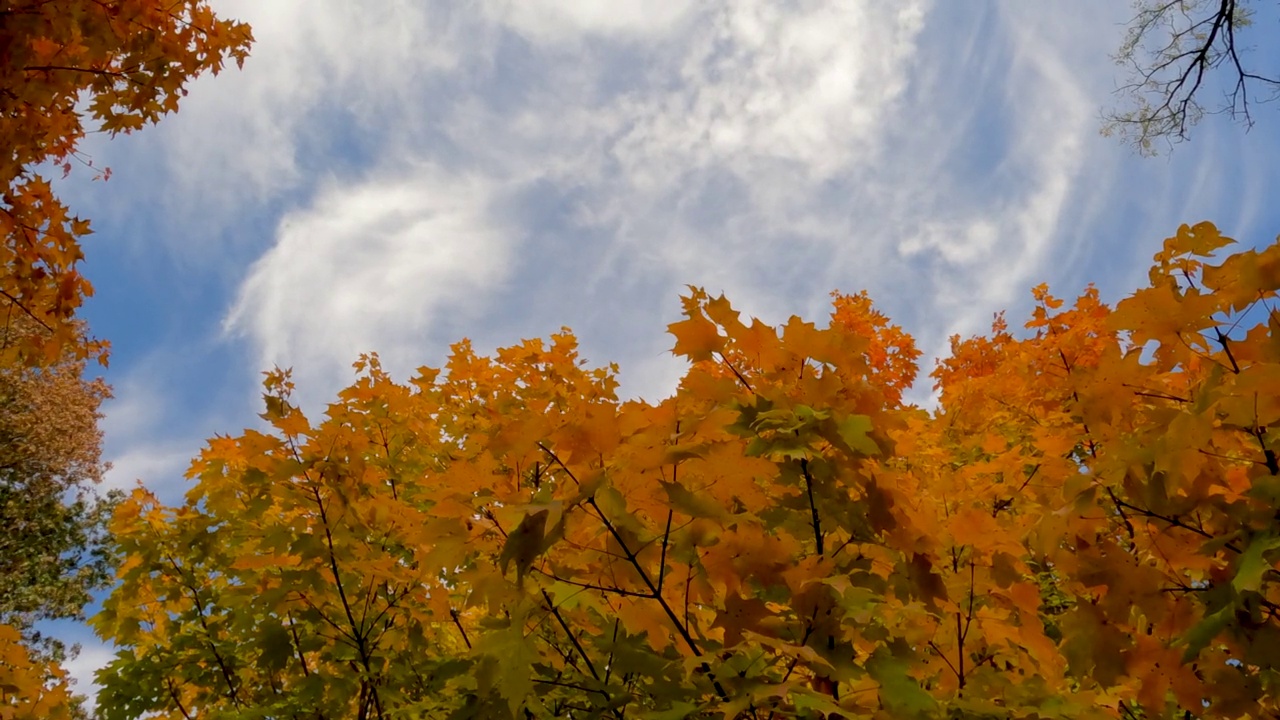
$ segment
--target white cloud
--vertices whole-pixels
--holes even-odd
[[[673,307],[676,290],[687,281],[725,290],[747,310],[766,314],[770,308],[795,308],[794,285],[777,277],[810,265],[804,260],[837,253],[850,237],[849,207],[823,193],[825,184],[843,181],[880,158],[886,126],[908,81],[927,2],[901,3],[891,13],[860,3],[802,3],[734,2],[708,5],[690,29],[655,45],[649,72],[640,81],[601,101],[582,144],[603,148],[598,156],[582,158],[576,177],[589,178],[579,210],[581,219],[611,235],[616,247],[610,258],[615,267],[633,265],[638,258],[656,263],[655,271],[666,273]]]
[[[256,366],[294,366],[296,378],[317,377],[329,391],[361,352],[376,350],[394,359],[403,349],[418,345],[437,313],[447,310],[466,313],[475,293],[504,279],[510,270],[511,232],[488,212],[496,190],[488,180],[450,175],[435,167],[422,167],[408,177],[372,180],[354,186],[326,185],[309,207],[287,214],[277,229],[275,247],[252,266],[224,327],[233,333],[248,335],[257,351]]]
[[[102,489],[120,489],[127,492],[140,482],[153,492],[165,488],[182,488],[182,480],[201,444],[173,441],[165,443],[150,443],[133,446],[119,453],[107,457],[111,466],[102,483]]]
[[[723,5],[692,33],[671,80],[679,80],[672,88],[627,95],[615,110],[619,138],[608,151],[619,164],[623,180],[638,190],[662,194],[679,189],[686,173],[713,168],[728,170],[754,190],[752,200],[777,208],[802,200],[801,191],[875,155],[884,117],[905,85],[916,34],[922,23],[923,3],[904,3],[889,14],[859,3],[810,3],[784,13],[772,2],[736,2]]]
[[[664,324],[623,298],[607,320],[582,310],[599,306],[604,295],[647,292],[674,298],[686,281],[725,291],[746,312],[773,321],[825,312],[827,290],[871,288],[885,305],[915,314],[902,320],[932,349],[950,332],[974,332],[1047,270],[1047,255],[1087,159],[1086,145],[1096,126],[1086,82],[1096,79],[1106,57],[1090,66],[1063,49],[1096,14],[1071,23],[1025,15],[1016,6],[1000,5],[993,23],[965,16],[961,32],[991,35],[984,44],[957,42],[938,26],[922,48],[930,3],[903,3],[888,11],[858,3],[744,1],[671,6],[648,25],[629,23],[625,3],[613,15],[584,0],[535,16],[533,9],[498,1],[481,6],[483,17],[450,18],[454,26],[489,27],[448,66],[428,60],[424,66],[464,81],[449,92],[412,97],[412,78],[393,88],[374,73],[360,93],[378,107],[404,101],[396,117],[419,120],[411,129],[399,124],[363,174],[335,172],[304,209],[281,222],[273,248],[253,268],[226,323],[252,340],[257,362],[344,370],[358,351],[373,349],[420,358],[444,307],[479,306],[515,285],[524,303],[502,309],[508,318],[473,315],[477,322],[545,325],[533,308],[554,308],[584,335],[620,339],[618,328],[655,336]],[[587,235],[567,257],[532,245],[519,251],[533,266],[510,276],[514,222],[532,231],[551,220],[564,232]],[[542,184],[567,200],[567,218],[531,211],[499,221],[488,197],[515,198]],[[656,343],[602,341],[610,360],[645,363],[646,388],[671,370],[651,357]],[[957,161],[976,143],[997,159],[987,177]],[[534,45],[500,59],[495,27],[523,35]],[[471,188],[460,193],[442,168],[461,168]],[[974,101],[1005,106],[994,131],[982,126],[992,112]],[[583,42],[595,36],[626,38],[620,45]]]
[[[1105,57],[1115,39],[1102,8],[1050,10],[1003,3],[982,26],[986,37],[999,37],[1003,50],[986,58],[987,63],[1004,61],[997,71],[976,62],[989,48],[969,47],[975,58],[956,58],[957,67],[931,63],[927,84],[940,108],[961,110],[959,116],[941,113],[918,116],[925,137],[947,137],[946,143],[925,142],[913,147],[907,160],[923,159],[913,204],[919,218],[912,223],[902,211],[894,219],[902,231],[899,256],[924,268],[928,279],[927,293],[912,300],[920,311],[933,310],[925,353],[946,354],[946,335],[986,332],[995,311],[1024,305],[1031,285],[1070,274],[1081,257],[1059,241],[1067,230],[1086,224],[1101,205],[1096,200],[1114,194],[1114,148],[1098,138],[1097,102],[1110,70]],[[967,154],[987,162],[985,173],[950,164]],[[943,160],[931,164],[926,158],[931,152]],[[1015,325],[1021,320],[1016,312],[1009,317]]]
[[[154,489],[159,485],[180,478],[191,458],[190,448],[183,450],[180,444],[165,445],[169,441],[159,438],[166,405],[162,387],[154,381],[156,377],[153,365],[148,372],[137,372],[115,381],[112,398],[105,403],[100,425],[105,436],[104,459],[111,465],[98,490],[120,489],[128,491],[139,481]]]
[[[225,232],[249,215],[263,211],[281,198],[309,194],[319,171],[358,160],[340,156],[352,150],[349,142],[335,143],[335,135],[368,141],[374,152],[423,105],[422,82],[458,71],[461,61],[487,63],[487,26],[474,14],[450,11],[450,4],[400,0],[212,0],[217,15],[250,23],[256,40],[242,70],[231,64],[218,75],[205,74],[189,84],[178,113],[135,136],[115,138],[91,137],[84,148],[98,163],[118,170],[107,192],[85,184],[85,193],[102,195],[96,218],[120,214],[123,222],[159,224],[161,233],[134,233],[130,240],[147,243],[146,252],[155,252],[157,240],[166,241],[165,249],[186,266],[238,262],[265,239],[255,233]],[[133,201],[132,215],[116,206]]]
[[[841,237],[841,223],[812,196],[813,188],[875,155],[883,119],[905,84],[924,5],[915,2],[885,14],[856,3],[807,2],[781,13],[768,3],[721,3],[693,8],[671,5],[644,27],[628,23],[625,3],[610,14],[586,2],[560,5],[540,21],[556,25],[553,33],[515,5],[488,4],[489,20],[536,41],[531,66],[496,65],[487,43],[467,49],[455,67],[490,67],[493,74],[474,78],[474,92],[408,99],[399,117],[424,118],[417,135],[408,132],[382,148],[362,178],[339,172],[324,182],[305,210],[293,211],[278,227],[274,247],[254,265],[227,320],[227,327],[251,338],[257,363],[294,364],[296,374],[317,366],[344,370],[359,350],[419,356],[439,311],[491,297],[509,279],[533,296],[567,295],[573,310],[598,304],[600,294],[628,292],[636,273],[654,275],[675,309],[677,289],[688,280],[728,289],[746,309],[765,311],[783,295],[759,284],[759,274],[777,263],[779,233],[817,234],[826,243]],[[496,218],[488,197],[513,197],[541,183],[572,197],[567,233],[597,232],[604,247],[581,249],[597,263],[568,281],[560,270],[571,258],[527,248],[533,268],[513,278],[506,273],[513,247],[509,221]],[[617,47],[578,43],[585,36],[624,32],[648,66],[635,76],[615,78]],[[648,315],[627,316],[629,302],[606,325],[658,336],[662,325]],[[462,183],[448,177],[444,168],[464,167],[470,179]],[[533,226],[549,220],[534,209],[519,220]],[[364,93],[389,93],[379,78]],[[562,318],[587,334],[596,329]]]
[[[95,672],[110,662],[115,654],[111,647],[96,640],[82,638],[77,640],[81,645],[80,654],[63,664],[73,683],[72,691],[87,697],[86,708],[91,716],[96,704],[95,700],[98,689],[94,676]]]
[[[602,35],[616,37],[640,37],[662,33],[687,16],[693,4],[691,0],[664,0],[660,2],[648,2],[641,0],[486,0],[484,6],[487,13],[493,18],[525,36],[540,42],[559,43],[578,40],[584,35]]]

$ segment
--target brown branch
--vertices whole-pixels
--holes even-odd
[[[138,71],[139,67],[130,68],[119,71],[110,71],[97,69],[55,65],[33,65],[22,68],[27,72],[44,72],[63,71],[78,72],[108,77],[118,81],[124,81],[142,87],[147,87],[147,83],[130,78],[126,73],[132,71]]]
[[[360,662],[363,667],[366,678],[372,678],[374,674],[366,636],[367,628],[363,627],[363,623],[356,620],[342,581],[326,507],[320,494],[319,486],[312,478],[309,471],[304,469],[303,475],[311,484],[311,494],[316,503],[323,526],[330,570],[335,582],[341,604],[351,629]],[[379,694],[372,680],[361,679],[362,695],[367,687],[368,693],[367,700],[373,704],[379,718],[383,716]],[[294,459],[302,461],[294,440],[290,437],[289,443]],[[366,716],[364,702],[359,710],[361,716]]]
[[[1200,528],[1187,524],[1175,516],[1166,516],[1147,509],[1138,507],[1122,500],[1117,500],[1118,505],[1133,511],[1141,516],[1162,521],[1172,526],[1192,532],[1207,539],[1216,540],[1216,536]],[[1228,541],[1223,547],[1238,554],[1243,551],[1236,545]]]
[[[33,320],[42,326],[46,330],[53,332],[54,328],[47,323],[41,318],[36,315],[15,297],[6,291],[0,289],[0,296],[6,298],[11,303],[11,307],[16,307],[21,310]]]
[[[805,631],[798,645],[802,647],[807,643],[814,629],[818,610],[817,606],[815,606],[808,621],[806,622]],[[783,676],[779,682],[779,685],[783,685],[788,681],[799,661],[799,655],[793,656]],[[776,714],[778,700],[774,702],[774,708],[770,710],[768,720],[773,720]]]
[[[962,677],[961,672],[957,670],[954,665],[941,649],[937,646],[933,640],[928,641],[928,646],[939,656],[958,679]]]
[[[814,481],[809,471],[807,458],[802,458],[799,462],[806,484],[806,492],[811,514],[811,522],[815,538],[815,545],[816,553],[821,558],[824,554],[824,536],[822,531],[819,512],[815,501],[813,489]]]
[[[592,495],[583,501],[594,510],[597,517],[620,547],[635,570],[651,593],[651,599],[656,601],[672,623],[674,627],[695,657],[702,657],[702,651],[684,623],[661,594],[653,580],[640,562],[637,555],[629,547],[624,538],[600,507]],[[711,680],[718,696],[726,702],[730,696],[715,676],[709,665],[704,661],[701,666]],[[566,464],[549,448],[540,442],[539,447],[574,480],[575,484],[581,485]]]
[[[1232,352],[1227,336],[1224,335],[1220,327],[1215,326],[1214,330],[1216,334],[1216,338],[1230,362],[1232,370],[1234,374],[1239,374],[1241,370]]]
[[[465,644],[468,649],[472,649],[472,645],[466,632],[460,621],[459,613],[456,609],[451,607],[449,611],[450,616],[454,624],[458,629]]]
[[[1116,509],[1125,527],[1131,541],[1134,540],[1136,535],[1134,527],[1124,509],[1125,504],[1120,501],[1113,490],[1110,486],[1106,486],[1106,490]]]
[[[1024,481],[1019,487],[1010,497],[996,500],[993,504],[992,517],[996,517],[999,512],[1011,506],[1017,495],[1025,489],[1041,468],[1041,464],[1037,464],[1032,469]]]
[[[555,617],[576,651],[586,665],[593,679],[598,683],[602,682],[600,675],[578,639],[569,626],[548,592],[543,588],[542,593],[551,615]],[[574,686],[581,690],[588,692],[597,692],[603,696],[607,702],[613,699],[605,687],[594,689]],[[614,716],[620,719],[624,716],[620,709],[615,707],[612,711]]]
[[[1169,400],[1184,403],[1190,403],[1189,399],[1170,394],[1140,390],[1135,386],[1126,384],[1121,385],[1134,390],[1134,395],[1141,397],[1148,397],[1154,399]]]
[[[666,561],[671,533],[672,522],[673,518],[673,510],[669,509],[664,532],[662,540],[659,564],[659,574],[657,586],[657,590],[660,594],[663,588],[666,575]]]
[[[184,718],[187,720],[192,720],[192,715],[186,710],[177,693],[171,677],[166,677],[166,684],[171,698]]]
[[[300,639],[291,613],[286,613],[286,618],[288,622],[290,631],[295,649],[302,668],[304,677],[310,676],[310,671],[305,656],[301,647]]]
[[[730,369],[733,374],[749,393],[756,394],[750,383],[745,378],[727,358],[723,353],[717,352],[723,364]]]

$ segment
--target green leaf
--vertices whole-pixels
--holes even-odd
[[[555,607],[562,610],[573,610],[579,605],[583,598],[584,588],[560,581],[554,581],[547,590],[553,601]]]
[[[1192,662],[1198,655],[1200,651],[1210,644],[1219,633],[1229,625],[1234,616],[1234,605],[1229,605],[1214,613],[1206,616],[1183,636],[1182,641],[1186,646],[1183,657],[1183,663]]]
[[[260,635],[261,648],[260,663],[266,669],[275,671],[283,669],[289,662],[293,654],[292,638],[286,628],[278,624],[266,624],[262,629]]]
[[[815,711],[823,713],[830,717],[840,717],[843,710],[829,695],[825,695],[807,687],[800,686],[792,689],[789,698],[794,704],[798,711]]]
[[[887,648],[881,647],[873,654],[866,664],[867,671],[880,685],[880,699],[884,706],[896,717],[921,717],[936,712],[937,704],[933,697],[923,690],[917,682],[908,675],[907,671],[910,666],[906,661],[893,656]]]
[[[826,411],[816,410],[806,405],[795,405],[794,410],[795,416],[808,422],[825,420],[829,417],[830,413]]]
[[[524,636],[520,625],[513,625],[512,627],[483,634],[476,643],[474,653],[492,658],[496,664],[496,671],[492,678],[493,686],[507,702],[513,714],[522,706],[533,688],[533,665],[537,656]]]
[[[782,432],[796,432],[803,428],[806,423],[795,411],[785,408],[760,412],[750,427],[757,432],[772,430]]]
[[[664,457],[664,463],[670,464],[686,460],[706,457],[707,454],[711,447],[710,443],[704,442],[698,442],[696,443],[683,443],[670,446],[666,451]]]
[[[1238,592],[1256,592],[1260,590],[1263,578],[1267,570],[1271,569],[1271,563],[1266,560],[1265,553],[1280,546],[1280,537],[1265,533],[1254,537],[1239,558],[1235,576],[1232,581],[1232,587]]]
[[[627,515],[627,507],[626,500],[617,489],[611,486],[606,486],[598,489],[594,495],[595,501],[608,518],[614,519]]]
[[[499,560],[501,572],[505,575],[511,560],[515,561],[518,579],[522,579],[539,553],[542,552],[547,519],[550,509],[543,508],[527,513],[519,524],[506,538]]]
[[[605,482],[606,476],[604,472],[596,472],[589,475],[581,481],[578,491],[568,504],[569,508],[575,507],[589,499],[593,499],[596,493]]]
[[[853,450],[869,456],[875,456],[880,454],[881,450],[868,435],[872,429],[871,417],[864,415],[852,415],[839,422],[838,429],[840,436],[849,447]]]

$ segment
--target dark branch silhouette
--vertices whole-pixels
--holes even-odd
[[[1280,98],[1280,71],[1274,74],[1259,72],[1246,61],[1247,48],[1239,44],[1239,32],[1253,24],[1248,0],[1142,0],[1114,60],[1128,70],[1128,81],[1117,90],[1123,105],[1104,114],[1104,135],[1118,134],[1144,155],[1156,154],[1158,140],[1171,144],[1189,139],[1190,129],[1206,115],[1224,114],[1250,128],[1254,122],[1252,106]],[[1228,74],[1220,83],[1209,81],[1215,70]],[[1219,92],[1221,101],[1204,99]]]

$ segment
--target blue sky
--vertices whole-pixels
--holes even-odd
[[[1130,7],[1113,0],[1043,3],[862,2],[731,0],[478,0],[468,3],[415,0],[216,0],[222,15],[250,21],[258,42],[243,69],[195,81],[179,113],[133,137],[91,139],[83,149],[114,174],[105,184],[75,172],[59,189],[76,212],[94,221],[84,270],[98,290],[83,312],[94,332],[114,345],[107,377],[116,390],[104,418],[110,486],[130,488],[138,479],[173,503],[184,493],[183,471],[208,437],[257,424],[261,370],[292,365],[304,406],[316,410],[351,378],[350,364],[361,351],[376,350],[395,374],[442,362],[450,343],[467,336],[483,351],[571,326],[593,363],[619,362],[623,394],[657,399],[672,390],[682,370],[663,328],[676,318],[686,283],[725,293],[744,313],[779,323],[794,313],[821,322],[831,290],[869,290],[879,306],[917,338],[928,370],[950,335],[981,333],[1002,308],[1016,325],[1028,314],[1030,286],[1047,281],[1060,296],[1072,297],[1092,280],[1114,302],[1142,282],[1152,254],[1179,223],[1209,219],[1249,246],[1268,242],[1280,231],[1275,108],[1261,106],[1250,134],[1223,118],[1210,118],[1171,154],[1145,160],[1097,131],[1120,77],[1109,57],[1122,38]],[[59,631],[86,646],[71,670],[85,681],[110,654],[82,627],[63,624]]]

